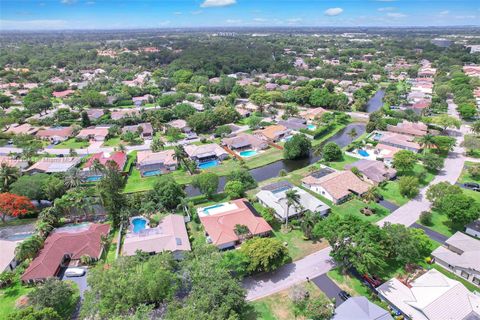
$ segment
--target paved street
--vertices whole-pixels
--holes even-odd
[[[313,279],[329,271],[333,267],[333,262],[329,255],[330,247],[328,247],[310,255],[302,259],[284,266],[274,272],[266,274],[262,274],[252,277],[246,278],[244,281],[244,286],[247,290],[247,300],[255,300],[275,293],[288,288],[295,284],[306,281],[306,277]]]

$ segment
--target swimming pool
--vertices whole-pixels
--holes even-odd
[[[131,223],[133,227],[133,230],[131,230],[135,233],[138,233],[145,229],[146,229],[147,221],[145,218],[140,217],[136,217],[131,219]]]
[[[96,182],[100,180],[101,180],[102,176],[90,176],[86,178],[86,181],[89,182]]]
[[[308,130],[315,130],[316,129],[316,125],[310,124],[308,125],[307,126]]]
[[[14,234],[10,236],[7,237],[6,240],[13,241],[18,241],[26,239],[30,237],[35,233],[32,232],[29,232],[25,233],[20,233]]]
[[[255,150],[244,150],[246,151],[242,151],[238,154],[240,154],[240,156],[245,157],[250,157],[258,154],[259,153]]]
[[[361,149],[357,151],[358,154],[364,157],[369,157],[369,153],[366,151],[362,149]]]
[[[210,160],[212,161],[208,161],[198,164],[198,168],[202,169],[206,169],[214,167],[218,165],[219,163],[219,161],[217,160]]]
[[[374,138],[376,140],[380,140],[378,139],[382,138],[383,134],[379,133],[375,133]]]
[[[143,176],[146,177],[155,176],[161,174],[161,170],[150,170],[152,171],[147,171],[143,172]]]

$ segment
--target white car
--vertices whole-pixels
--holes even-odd
[[[64,276],[65,275],[67,277],[80,277],[84,275],[85,275],[86,272],[85,269],[79,268],[68,268],[65,272]]]

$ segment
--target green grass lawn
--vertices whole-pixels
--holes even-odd
[[[86,148],[89,146],[89,142],[87,141],[76,141],[75,138],[71,138],[67,140],[66,140],[55,146],[54,145],[54,149],[77,149]]]
[[[469,161],[465,162],[464,167],[460,176],[457,182],[459,183],[474,182],[480,183],[480,178],[475,178],[468,173],[468,167],[476,163],[472,162],[467,162]]]
[[[251,169],[264,166],[279,160],[283,160],[283,150],[280,150],[276,148],[270,147],[270,148],[264,151],[263,151],[258,155],[248,158],[244,159],[245,162],[248,168]]]
[[[342,289],[349,293],[353,296],[364,296],[368,297],[371,293],[370,289],[363,284],[360,280],[348,274],[343,274],[340,270],[335,268],[328,271],[327,276],[332,280]]]
[[[432,210],[432,221],[431,225],[424,225],[427,227],[439,233],[449,237],[453,235],[455,232],[463,230],[463,226],[459,225],[452,224],[446,215]],[[421,224],[420,220],[417,222]]]
[[[328,246],[328,243],[325,241],[313,241],[305,239],[302,230],[294,229],[288,232],[283,232],[280,230],[274,230],[273,232],[275,237],[279,240],[286,244],[289,251],[289,254],[293,261],[298,260],[306,256],[322,249]]]
[[[334,162],[324,162],[324,164],[337,170],[343,170],[346,164],[347,165],[353,163],[359,160],[360,159],[347,155],[344,154],[343,156],[343,160],[342,161]]]
[[[374,223],[389,215],[390,211],[385,208],[377,203],[371,202],[367,204],[359,199],[354,198],[346,202],[339,205],[335,205],[331,207],[332,213],[343,214],[343,215],[347,214],[351,214],[356,216],[362,219],[362,220]],[[376,209],[376,213],[370,216],[365,216],[367,215],[362,214],[360,210],[365,207]]]
[[[253,309],[247,317],[246,315],[246,320],[280,320],[301,319],[305,319],[302,317],[296,317],[294,311],[295,307],[289,295],[291,288],[290,288],[250,303]],[[325,294],[313,283],[303,283],[303,285],[309,293],[311,297],[318,297]]]
[[[154,184],[158,180],[160,176],[141,177],[140,172],[137,168],[133,167],[129,176],[126,184],[124,190],[125,193],[129,193],[147,191],[153,189]],[[189,173],[182,170],[177,170],[173,172],[166,175],[173,177],[176,182],[180,184],[186,184],[191,182],[193,178]]]
[[[9,314],[15,310],[15,303],[17,299],[24,295],[28,294],[33,288],[28,287],[24,287],[18,278],[13,285],[9,287],[0,290],[0,319],[6,319]]]
[[[104,141],[104,144],[103,142],[102,146],[107,147],[118,147],[122,142],[120,137],[115,137]],[[122,144],[126,145],[128,144],[124,143]]]

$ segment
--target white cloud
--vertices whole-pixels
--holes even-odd
[[[340,14],[344,11],[342,8],[338,8],[338,7],[336,8],[330,8],[326,10],[325,11],[325,15],[330,16],[336,16]]]
[[[232,5],[236,3],[236,0],[205,0],[201,5],[201,7],[206,7],[204,8],[211,7],[221,7],[228,6]]]
[[[267,22],[268,20],[264,18],[254,18],[253,21],[256,22]]]
[[[303,20],[300,18],[291,18],[287,19],[287,22],[292,23],[302,22],[301,21]]]
[[[59,29],[63,29],[67,27],[67,22],[64,20],[0,20],[0,29],[9,30],[44,30]]]
[[[383,8],[378,8],[377,11],[381,12],[385,12],[397,10],[396,9],[395,7],[381,7]]]
[[[242,23],[243,20],[239,19],[229,19],[225,20],[226,23],[231,24],[237,24]]]
[[[61,0],[61,3],[64,4],[69,5],[73,4],[77,2],[77,0]]]
[[[402,13],[393,13],[389,12],[388,14],[387,12],[387,17],[394,18],[404,18],[408,16]]]
[[[166,26],[170,24],[171,22],[170,20],[167,20],[163,21],[159,21],[158,24],[160,26]]]
[[[449,14],[451,12],[448,10],[443,10],[445,11],[441,11],[439,14],[440,16],[444,16]]]

